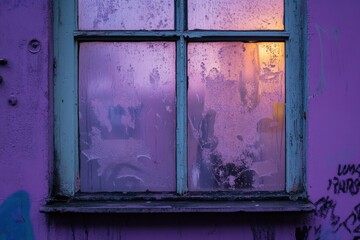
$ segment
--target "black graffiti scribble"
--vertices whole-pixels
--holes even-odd
[[[323,237],[329,234],[329,231],[335,234],[341,229],[345,229],[351,236],[353,240],[360,240],[360,203],[355,206],[352,211],[344,220],[339,217],[335,212],[337,205],[336,201],[332,199],[328,196],[321,198],[315,202],[315,215],[320,218],[330,222],[330,226],[328,227],[321,224],[316,225],[312,226],[306,226],[298,227],[295,232],[296,240],[307,240],[308,238],[315,239],[324,239]]]
[[[350,174],[348,175],[353,175],[357,174],[359,178],[360,176],[360,164],[345,164],[343,165],[341,164],[338,165],[337,175],[340,176],[344,176]]]
[[[343,227],[351,234],[360,235],[360,204],[359,204],[355,206],[352,212],[339,226],[335,231],[337,232],[341,227]]]
[[[328,191],[332,189],[334,194],[346,193],[350,193],[352,195],[357,195],[360,191],[360,178],[352,178],[352,177],[345,179],[341,179],[337,177],[333,177],[333,179],[329,179],[328,181],[328,185],[327,189]]]
[[[340,221],[340,217],[334,214],[336,213],[334,213],[336,206],[336,202],[333,200],[328,196],[327,197],[323,197],[316,202],[315,205],[315,215],[320,217],[324,219],[328,217],[330,214],[330,221],[332,226],[336,226],[339,222]]]
[[[331,189],[334,194],[340,194],[342,193],[347,194],[356,195],[360,193],[360,164],[339,164],[337,170],[337,175],[332,178],[328,180],[328,185],[327,189],[329,192]]]

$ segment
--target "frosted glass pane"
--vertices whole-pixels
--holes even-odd
[[[81,184],[81,190],[86,192],[101,191],[175,191],[175,127],[176,123],[175,94],[175,42],[127,42],[115,43],[109,42],[80,43],[79,56],[79,105]]]
[[[126,0],[114,0],[110,1],[96,0],[79,0],[79,5],[78,9],[79,13],[79,30],[158,30],[169,30],[174,29],[174,0],[136,0],[132,1]]]
[[[284,104],[285,98],[284,65],[284,43],[261,43],[218,42],[214,43],[188,43],[188,72],[189,80],[188,103],[188,170],[189,190],[196,191],[238,190],[243,191],[284,190],[285,184],[285,123]]]
[[[200,29],[223,30],[283,30],[284,28],[283,20],[284,14],[284,0],[188,0],[188,26],[189,30]]]

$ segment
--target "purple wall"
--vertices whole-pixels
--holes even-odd
[[[360,75],[359,66],[360,46],[356,40],[360,35],[360,29],[357,25],[360,21],[360,15],[356,12],[360,11],[360,2],[355,0],[345,2],[337,1],[309,1],[308,5],[309,19],[309,42],[308,55],[309,63],[308,67],[309,91],[308,103],[309,107],[308,114],[308,147],[307,151],[308,163],[307,171],[308,181],[308,190],[312,201],[318,201],[318,215],[312,229],[314,233],[314,227],[322,226],[322,234],[327,239],[335,238],[334,230],[337,234],[338,239],[351,239],[351,236],[360,236],[360,218],[356,217],[360,212],[360,192],[360,167],[355,171],[340,171],[353,164],[360,164],[360,109],[359,105],[360,99]]]
[[[27,204],[31,205],[30,216],[31,225],[37,239],[47,239],[46,234],[47,225],[45,216],[39,213],[39,206],[44,203],[48,193],[48,165],[52,158],[52,122],[50,105],[52,101],[50,96],[51,76],[49,72],[49,42],[52,42],[50,32],[51,23],[49,10],[51,5],[48,1],[26,0],[10,1],[0,1],[0,58],[8,59],[8,64],[4,66],[0,65],[0,75],[4,78],[0,86],[0,204],[0,239],[25,239],[24,235],[31,239],[32,231],[26,230],[30,225],[27,217],[22,214],[27,212]],[[9,196],[19,190],[25,190],[13,196]]]
[[[357,42],[360,37],[360,2],[356,0],[343,1],[329,0],[316,0],[308,1],[308,99],[307,174],[309,194],[317,209],[316,214],[171,214],[143,215],[139,214],[123,215],[46,215],[39,212],[40,206],[45,203],[48,192],[49,165],[52,161],[52,77],[50,68],[51,64],[51,5],[48,0],[24,0],[10,1],[0,1],[0,58],[8,58],[8,64],[0,67],[0,74],[4,79],[0,86],[0,239],[84,239],[255,239],[352,239],[360,234],[360,220],[357,216],[360,212],[360,196],[359,169],[346,167],[360,163],[360,107],[356,104],[360,103],[360,46]]]

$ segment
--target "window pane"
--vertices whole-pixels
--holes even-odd
[[[188,0],[188,30],[200,29],[223,30],[283,30],[284,28],[283,21],[284,13],[284,0]]]
[[[129,42],[114,43],[110,42],[102,43],[80,43],[79,62],[79,114],[80,138],[81,190],[85,192],[100,191],[175,191],[175,112],[175,44],[171,42],[143,42],[139,43]]]
[[[168,0],[138,0],[134,1],[124,0],[109,1],[97,0],[79,0],[79,29],[82,30],[155,30],[169,30],[174,29],[174,1]]]
[[[189,189],[193,191],[230,190],[284,190],[285,184],[285,124],[284,103],[285,99],[284,64],[284,43],[269,43],[215,42],[210,43],[188,43],[188,72],[189,80],[188,103],[188,167]]]

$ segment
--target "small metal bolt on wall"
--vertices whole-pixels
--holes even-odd
[[[29,42],[28,46],[28,50],[29,52],[34,54],[39,52],[41,49],[41,44],[37,39],[33,39]]]
[[[0,58],[0,65],[6,65],[7,64],[7,60],[2,58]]]
[[[6,59],[2,58],[0,58],[0,65],[4,66],[7,65],[8,61]],[[0,74],[0,84],[2,84],[4,79],[3,78]]]
[[[18,101],[16,96],[13,94],[11,94],[8,99],[8,103],[12,106],[15,106],[16,105]]]

